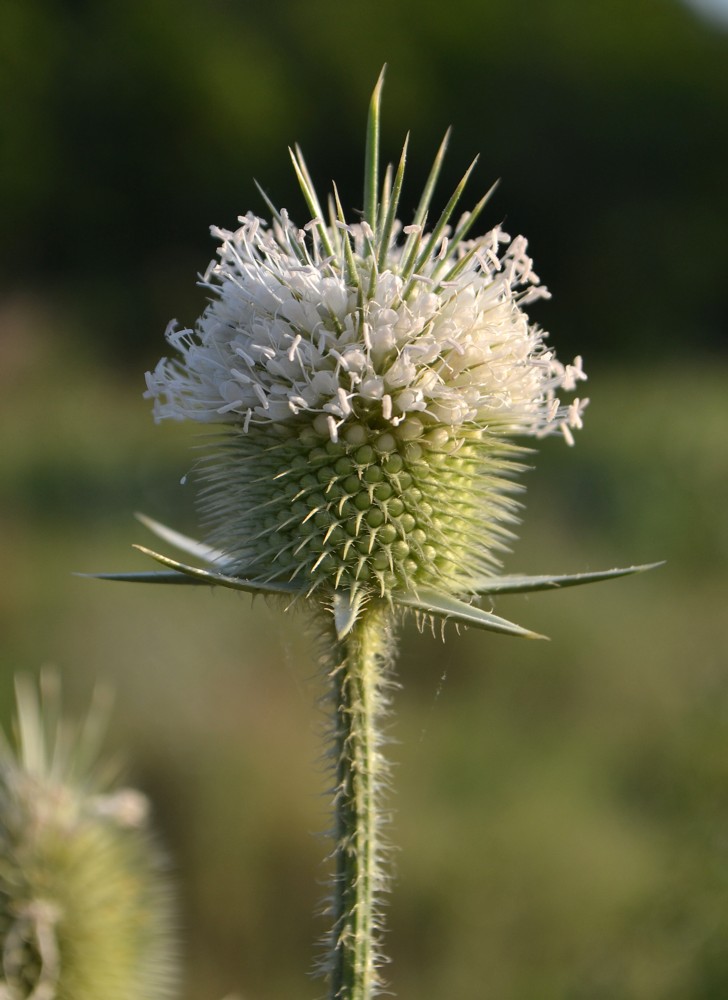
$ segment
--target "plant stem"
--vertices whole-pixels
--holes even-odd
[[[371,1000],[381,984],[378,969],[382,960],[379,948],[381,898],[386,881],[382,865],[381,829],[383,821],[380,802],[388,768],[380,749],[382,741],[381,720],[388,701],[386,693],[394,642],[390,608],[384,604],[368,604],[344,639],[335,633],[325,654],[334,707],[332,728],[335,775],[334,872],[331,910],[334,920],[325,964],[330,978],[329,1000]]]

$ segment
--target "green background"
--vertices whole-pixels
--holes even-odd
[[[321,189],[335,177],[346,205],[360,208],[363,131],[367,97],[385,60],[383,152],[396,160],[406,130],[413,130],[403,213],[411,211],[444,129],[455,126],[440,196],[442,204],[474,154],[481,152],[469,202],[501,177],[485,222],[528,235],[538,271],[555,297],[533,309],[563,359],[583,353],[592,403],[575,449],[547,440],[528,475],[523,529],[507,570],[564,573],[667,558],[656,573],[576,591],[499,599],[496,611],[552,638],[546,645],[450,629],[445,641],[404,628],[392,719],[394,887],[388,912],[389,979],[398,996],[459,1000],[720,1000],[728,995],[728,598],[727,289],[728,36],[674,0],[383,3],[130,0],[102,3],[6,0],[0,14],[0,268],[0,519],[3,571],[0,587],[0,704],[9,719],[14,673],[57,664],[72,708],[81,712],[96,678],[111,679],[118,697],[109,745],[126,753],[129,779],[148,793],[177,878],[188,1000],[307,998],[322,994],[307,977],[327,922],[314,914],[324,893],[328,782],[318,741],[326,717],[305,619],[227,592],[101,584],[71,576],[71,571],[146,569],[129,544],[151,540],[131,516],[136,509],[194,534],[194,497],[179,481],[192,465],[196,428],[152,425],[141,374],[164,352],[163,329],[172,316],[190,325],[205,301],[194,280],[214,251],[208,225],[230,226],[248,209],[266,214],[252,177],[297,218],[306,221],[285,146],[299,140]]]

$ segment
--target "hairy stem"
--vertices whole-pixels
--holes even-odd
[[[381,798],[388,770],[381,751],[381,720],[387,704],[386,692],[394,642],[390,608],[370,603],[344,638],[327,629],[328,648],[325,655],[333,705],[333,749],[335,773],[334,873],[331,910],[334,917],[325,964],[330,980],[329,1000],[368,1000],[377,994],[381,982],[378,971],[382,958],[379,948],[381,898],[386,881],[382,863],[382,825]]]

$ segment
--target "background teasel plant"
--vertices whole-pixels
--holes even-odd
[[[27,677],[17,680],[17,719],[15,740],[0,743],[0,998],[7,1000],[159,1000],[173,996],[177,978],[170,889],[159,850],[147,831],[148,803],[143,794],[128,788],[112,789],[113,768],[98,759],[99,744],[105,728],[105,709],[98,699],[82,725],[74,727],[60,717],[59,686],[55,675],[45,674],[41,682],[41,701]]]
[[[331,744],[335,820],[330,933],[321,966],[328,979],[330,998],[365,1000],[381,991],[381,897],[387,885],[381,830],[386,769],[381,747],[397,620],[404,611],[517,636],[535,637],[532,632],[472,603],[477,597],[587,583],[632,572],[641,567],[564,577],[497,575],[518,515],[515,478],[529,452],[514,439],[560,433],[572,444],[586,401],[561,402],[585,378],[580,359],[561,364],[524,311],[528,303],[544,294],[521,236],[512,240],[499,226],[480,238],[470,236],[489,195],[459,218],[454,215],[472,168],[464,176],[439,216],[429,217],[446,142],[442,142],[411,224],[397,221],[407,152],[379,177],[380,76],[370,106],[366,141],[363,212],[357,223],[346,220],[335,186],[324,210],[299,149],[290,157],[312,220],[300,228],[265,196],[272,222],[247,214],[236,232],[213,229],[222,246],[201,281],[211,298],[194,331],[170,326],[166,337],[176,354],[147,375],[147,395],[154,400],[156,417],[223,425],[198,469],[200,508],[208,533],[202,544],[143,517],[156,534],[204,563],[195,567],[145,549],[166,571],[105,576],[113,579],[218,585],[255,593],[279,595],[312,608],[318,620],[333,709]]]

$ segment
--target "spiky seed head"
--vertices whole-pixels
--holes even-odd
[[[443,144],[412,224],[403,226],[396,218],[405,154],[396,172],[387,170],[379,197],[371,195],[378,173],[376,150],[366,152],[365,218],[349,225],[334,190],[326,220],[299,150],[291,156],[312,220],[301,229],[269,203],[271,224],[249,213],[235,232],[213,229],[222,245],[202,280],[212,298],[194,330],[170,326],[166,335],[176,357],[163,359],[147,378],[147,395],[155,400],[155,417],[223,424],[225,431],[205,463],[201,503],[212,541],[238,575],[263,582],[297,581],[303,594],[344,590],[396,598],[396,593],[424,587],[453,595],[469,595],[497,567],[515,519],[514,474],[523,466],[516,438],[561,432],[571,444],[586,401],[561,404],[558,391],[572,391],[584,376],[580,359],[564,367],[546,346],[544,332],[529,322],[524,306],[544,293],[522,237],[510,238],[499,226],[475,240],[468,235],[486,200],[453,224],[451,220],[467,174],[430,230],[426,218],[444,149]],[[370,117],[369,137],[378,135],[378,93]]]
[[[84,726],[75,729],[59,721],[56,681],[45,677],[45,699],[42,708],[32,687],[22,679],[18,687],[17,749],[3,739],[0,745],[0,996],[20,1000],[39,997],[47,1000],[162,1000],[173,995],[176,978],[170,894],[161,857],[147,830],[148,802],[142,794],[132,789],[110,790],[104,770],[95,759],[100,707],[94,708]]]

